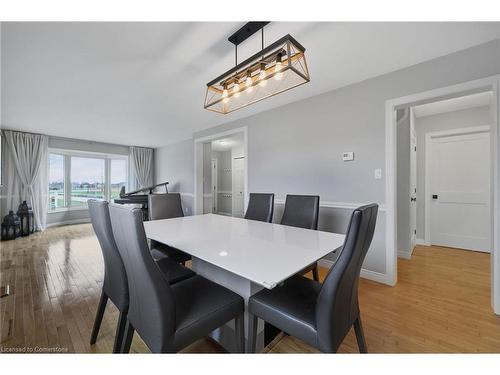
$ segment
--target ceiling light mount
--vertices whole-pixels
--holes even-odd
[[[270,22],[249,22],[227,39],[235,45],[235,66],[223,74],[208,83],[206,92],[204,108],[216,112],[226,114],[247,106],[251,104],[311,81],[305,57],[305,48],[288,34],[264,48],[264,33],[263,28]],[[238,64],[237,53],[237,46],[261,29],[262,34],[262,50]]]

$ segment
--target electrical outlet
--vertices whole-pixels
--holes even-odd
[[[377,181],[378,180],[382,179],[382,169],[375,169],[374,172],[374,177]]]

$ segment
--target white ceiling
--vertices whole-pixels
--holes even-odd
[[[123,144],[158,146],[189,138],[194,132],[276,107],[495,39],[500,38],[500,23],[299,23],[273,22],[265,28],[266,45],[289,33],[305,46],[312,82],[225,116],[203,110],[206,83],[234,65],[234,49],[226,38],[243,23],[47,23],[3,23],[1,56],[2,70],[2,126],[53,135]],[[260,49],[260,35],[254,35],[239,48],[240,61]]]
[[[233,149],[233,148],[243,146],[244,135],[241,133],[227,137],[225,137],[212,141],[211,144],[212,150],[217,151],[227,151]]]
[[[449,99],[429,103],[412,107],[415,117],[422,117],[434,115],[449,112],[462,110],[479,107],[487,106],[491,104],[492,96],[492,92],[483,92]]]

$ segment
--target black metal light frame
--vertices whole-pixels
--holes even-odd
[[[235,66],[230,69],[216,78],[207,83],[207,89],[205,100],[204,108],[219,113],[226,114],[245,107],[249,105],[296,87],[310,81],[307,66],[305,59],[305,48],[298,41],[288,34],[264,48],[263,27],[270,22],[250,22],[227,39],[235,45]],[[287,63],[282,70],[275,72],[265,73],[265,80],[269,80],[277,74],[283,73],[287,70],[290,70],[303,79],[301,82],[294,84],[289,87],[266,94],[257,99],[251,100],[248,103],[240,105],[230,110],[224,111],[217,108],[225,98],[231,98],[232,96],[241,93],[226,93],[224,97],[214,98],[215,94],[213,94],[221,91],[216,86],[227,88],[230,84],[239,83],[244,76],[252,77],[252,73],[271,61],[277,60],[282,56],[287,56],[288,65]],[[262,30],[262,49],[239,64],[237,60],[237,46],[242,42],[259,30]],[[291,62],[291,44],[296,55],[301,54],[298,58],[302,58],[305,67],[303,72],[295,68]],[[262,80],[256,79],[249,86],[245,85],[245,89],[258,85]],[[279,51],[280,45],[285,47]],[[209,97],[209,93],[212,93],[212,97]]]

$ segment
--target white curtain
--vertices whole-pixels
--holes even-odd
[[[6,205],[7,210],[12,210],[16,211],[20,203],[25,200],[33,208],[35,229],[40,230],[45,230],[48,207],[48,137],[44,135],[26,133],[11,131],[4,131],[6,150],[5,154],[6,158],[5,165],[7,177],[7,200]]]
[[[153,185],[153,149],[147,148],[136,147],[132,146],[130,149],[130,159],[132,180],[134,184],[136,189],[137,189]]]

